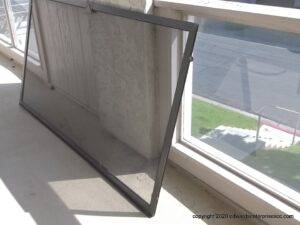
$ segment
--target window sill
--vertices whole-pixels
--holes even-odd
[[[172,147],[170,154],[170,160],[202,181],[224,196],[237,204],[246,210],[253,214],[275,215],[282,214],[294,215],[294,219],[288,219],[289,224],[299,224],[300,216],[298,211],[290,207],[274,197],[248,182],[197,153],[180,143],[176,143]],[[271,224],[286,224],[288,220],[280,219],[265,219],[264,221]]]
[[[24,57],[24,53],[17,49],[12,47],[8,44],[0,40],[0,53],[1,53],[6,56],[15,60],[18,64],[23,65]]]

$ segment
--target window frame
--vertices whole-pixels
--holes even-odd
[[[0,39],[0,52],[10,58],[14,59],[18,64],[23,65],[24,61],[24,57],[25,49],[23,51],[18,48],[15,43],[16,39],[15,29],[13,28],[14,24],[13,23],[12,11],[10,9],[10,3],[8,3],[8,0],[3,0],[4,5],[4,9],[6,13],[6,17],[9,25],[11,43],[9,43],[4,40]],[[33,3],[32,8],[34,12],[34,16],[33,14],[32,19],[34,25],[35,31],[34,29],[37,44],[38,48],[38,52],[33,54],[39,55],[39,60],[35,57],[31,57],[32,64],[32,68],[38,73],[43,73],[47,78],[49,83],[51,83],[50,75],[48,75],[48,70],[46,60],[47,60],[44,53],[44,44],[41,37],[41,30],[40,25],[37,18],[38,16],[37,6]],[[23,42],[26,42],[26,36]],[[29,16],[27,19],[27,25],[28,23]],[[29,1],[28,6],[31,0],[27,0]]]
[[[183,138],[189,134],[185,130],[191,130],[189,126],[192,123],[183,123],[191,119],[191,93],[189,94],[185,91],[182,101],[181,109],[179,113],[176,131],[174,134],[172,150],[170,154],[170,159],[177,164],[219,192],[227,198],[232,200],[247,210],[253,213],[260,213],[259,209],[270,213],[281,212],[294,214],[296,223],[300,221],[299,212],[299,201],[290,196],[300,195],[295,191],[240,162],[236,164],[238,161],[223,153],[221,157],[217,158],[211,152],[213,148],[205,144],[198,145]],[[278,14],[281,8],[271,6],[253,5],[245,3],[218,1],[221,5],[216,4],[215,1],[198,1],[194,0],[190,1],[184,0],[156,0],[154,5],[162,11],[164,10],[170,14],[170,11],[183,14],[183,19],[189,19],[186,15],[197,16],[216,19],[224,21],[243,24],[268,28],[300,34],[300,16],[295,14],[297,9],[293,9],[285,8]],[[185,89],[191,92],[192,78],[192,69],[190,69]],[[286,188],[292,195],[287,195],[273,188],[273,185]],[[255,175],[262,175],[269,181],[269,185],[258,181],[255,177]],[[250,177],[248,173],[241,172],[240,167],[241,165],[248,170],[256,174]],[[283,220],[277,224],[284,224]],[[257,23],[263,19],[263,23]],[[228,186],[227,190],[222,188]],[[190,68],[194,65],[191,63]]]
[[[188,147],[201,154],[203,154],[210,159],[234,173],[242,177],[250,182],[280,199],[286,203],[298,209],[300,205],[300,193],[299,193],[284,185],[274,179],[235,159],[219,150],[208,145],[202,142],[195,138],[191,134],[191,123],[192,125],[191,117],[192,101],[193,97],[192,91],[193,63],[191,63],[186,84],[185,94],[182,101],[182,109],[181,128],[179,132],[180,137],[179,142]],[[194,16],[189,15],[185,17],[188,21],[194,22]],[[206,16],[201,18],[207,18]],[[299,198],[297,202],[297,197]],[[233,23],[237,24],[236,22]]]
[[[6,0],[1,0],[3,4],[4,15],[3,15],[5,18],[7,22],[7,26],[9,34],[9,37],[5,38],[6,39],[1,38],[0,40],[6,43],[6,44],[13,45],[14,45],[14,41],[12,37],[13,37],[13,32],[10,21],[9,20],[9,15],[8,6],[6,2]]]
[[[6,19],[8,22],[8,28],[9,30],[11,43],[8,43],[9,44],[10,44],[12,48],[14,48],[20,51],[21,52],[25,52],[21,50],[16,42],[17,40],[16,28],[14,22],[14,17],[12,7],[10,0],[1,0],[3,1],[3,5],[6,17]],[[5,40],[1,40],[3,41],[7,43],[6,41]],[[29,3],[28,4],[29,6]],[[25,40],[24,41],[25,43]]]

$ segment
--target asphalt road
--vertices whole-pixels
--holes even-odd
[[[194,52],[194,64],[193,93],[200,96],[252,113],[259,113],[267,117],[292,127],[296,124],[297,114],[273,108],[277,106],[300,112],[300,35],[262,29],[222,23],[208,22],[204,22],[201,27],[197,39]]]

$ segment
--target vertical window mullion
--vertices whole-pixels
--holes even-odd
[[[181,141],[185,137],[190,137],[191,135],[192,115],[192,100],[193,94],[192,96],[193,82],[193,62],[191,62],[187,76],[185,87],[185,90],[183,95],[182,108],[182,113],[181,124],[182,122],[181,131]],[[194,16],[189,15],[185,18],[187,21],[194,22]],[[183,44],[185,47],[185,42],[187,41],[187,37],[186,33],[184,33]]]

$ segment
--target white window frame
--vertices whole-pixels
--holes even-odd
[[[9,32],[10,34],[10,38],[9,36],[10,41],[8,42],[7,40],[1,39],[0,40],[0,51],[11,58],[15,58],[17,62],[21,63],[23,60],[23,55],[24,53],[15,47],[15,43],[16,37],[15,39],[15,34],[13,26],[14,25],[12,21],[13,21],[12,13],[10,9],[10,4],[6,1],[8,0],[3,0],[3,4],[4,10],[6,16],[8,27]]]
[[[17,38],[15,25],[13,21],[14,21],[14,19],[11,2],[8,0],[2,0],[4,5],[4,9],[6,16],[6,18],[8,22],[8,28],[10,35],[10,40],[11,44],[10,45],[11,47],[16,49],[22,52],[18,47],[16,43],[16,40]],[[5,40],[1,40],[1,41],[6,42]]]
[[[228,198],[252,213],[261,214],[261,213],[276,214],[284,213],[289,214],[293,214],[295,217],[293,221],[288,221],[296,224],[300,222],[299,207],[299,193],[236,160],[225,154],[201,142],[190,135],[191,125],[192,77],[192,70],[193,66],[192,63],[187,80],[186,89],[183,98],[182,105],[178,120],[177,128],[174,137],[170,159],[183,168],[191,173]],[[299,10],[293,9],[265,6],[242,3],[211,0],[200,1],[198,0],[157,0],[153,2],[160,11],[167,11],[166,16],[170,16],[172,9],[174,14],[191,15],[216,19],[229,22],[238,23],[289,32],[300,33],[300,15]],[[286,221],[265,220],[274,224],[286,224]],[[263,176],[264,183],[257,179],[256,176]],[[279,192],[278,189],[285,190],[285,193]],[[247,173],[241,171],[250,171],[251,176]]]
[[[39,60],[35,57],[29,57],[31,65],[31,69],[35,71],[35,72],[39,74],[43,74],[43,77],[47,77],[47,81],[50,83],[52,82],[48,76],[48,70],[46,60],[47,60],[44,53],[44,44],[42,40],[41,34],[41,30],[40,25],[38,21],[38,13],[37,6],[33,3],[32,10],[32,19],[35,31],[35,34],[38,48],[38,52]],[[10,3],[8,3],[8,0],[4,0],[5,10],[7,16],[9,27],[11,39],[11,44],[5,41],[0,39],[0,52],[10,58],[14,59],[18,64],[23,65],[24,63],[24,52],[17,48],[15,44],[15,32],[13,21],[12,13]],[[37,54],[31,52],[32,55]]]
[[[191,125],[192,123],[191,118],[192,100],[193,96],[192,91],[193,64],[191,64],[186,85],[185,95],[184,96],[182,106],[182,124],[180,132],[180,142],[185,145],[191,147],[197,151],[203,153],[211,159],[218,163],[225,166],[233,172],[241,175],[250,182],[252,182],[269,192],[274,194],[281,199],[296,206],[296,207],[300,205],[300,194],[277,181],[256,170],[233,158],[219,150],[212,147],[202,142],[195,138],[191,134]],[[188,21],[194,21],[194,16],[188,16]]]

